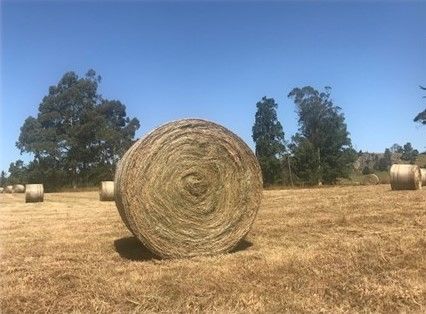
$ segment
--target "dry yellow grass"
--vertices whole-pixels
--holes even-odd
[[[45,194],[45,203],[24,204],[24,195],[0,194],[1,287],[0,296],[2,313],[43,312],[106,312],[152,311],[181,312],[205,311],[248,312],[426,312],[426,191],[391,191],[388,185],[371,186],[265,191],[262,205],[254,225],[245,242],[233,253],[215,257],[203,257],[179,260],[157,260],[133,238],[121,221],[114,203],[99,202],[97,192]]]

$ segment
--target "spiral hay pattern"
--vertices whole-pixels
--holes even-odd
[[[390,169],[390,174],[391,186],[392,190],[417,190],[422,188],[422,177],[420,169],[417,165],[398,164],[394,164]]]
[[[147,247],[162,258],[173,258],[220,254],[232,250],[248,232],[256,216],[261,201],[262,189],[261,171],[256,158],[248,146],[237,136],[225,128],[212,122],[195,119],[186,119],[166,124],[156,129],[134,144],[125,154],[117,167],[115,179],[116,204],[123,221],[133,234]]]
[[[25,186],[20,184],[17,184],[13,186],[13,192],[16,193],[24,193],[25,191]]]
[[[363,184],[366,185],[376,185],[380,183],[380,181],[379,177],[375,174],[368,174],[363,177]]]
[[[114,181],[102,181],[101,184],[99,193],[100,195],[100,201],[114,201]]]
[[[25,187],[25,201],[26,203],[39,202],[43,202],[44,200],[44,189],[43,184],[27,184]]]

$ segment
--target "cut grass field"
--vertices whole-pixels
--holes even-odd
[[[191,311],[248,312],[426,312],[426,191],[391,191],[388,185],[369,186],[264,191],[263,203],[251,232],[234,252],[222,256],[175,260],[158,260],[134,239],[121,222],[113,202],[99,202],[97,192],[61,193],[45,194],[45,203],[24,204],[24,195],[0,194],[1,283],[0,300],[0,313],[120,312],[139,311],[186,312]]]

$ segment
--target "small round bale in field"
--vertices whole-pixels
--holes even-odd
[[[114,201],[114,181],[102,181],[101,184],[99,193],[100,195],[100,201]]]
[[[122,158],[116,170],[115,182],[116,204],[123,221],[133,234],[148,248],[160,257],[167,258],[176,258],[203,255],[213,255],[228,252],[236,246],[249,231],[258,211],[262,194],[262,178],[260,168],[256,158],[250,148],[237,136],[226,128],[214,123],[197,119],[185,119],[166,124],[156,129],[135,143]]]
[[[7,185],[4,191],[6,193],[13,193],[13,186],[12,185],[8,185],[8,187]]]
[[[16,193],[24,193],[25,191],[25,186],[20,184],[17,184],[13,186],[13,192]]]
[[[376,185],[380,183],[380,181],[379,177],[375,174],[367,174],[369,175],[364,175],[363,180],[364,181],[362,181],[364,185]]]
[[[390,169],[390,176],[391,186],[392,190],[416,190],[421,189],[422,185],[422,180],[420,168],[416,165],[400,164],[394,164]]]
[[[0,187],[0,193],[3,193],[4,192],[4,188],[2,187]]]
[[[421,174],[422,182],[422,186],[425,186],[426,188],[426,168],[421,168]]]
[[[25,201],[26,203],[35,202],[43,202],[44,200],[44,189],[43,184],[27,184],[25,187]]]

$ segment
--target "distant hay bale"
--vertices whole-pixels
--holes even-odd
[[[13,192],[16,193],[24,193],[25,191],[25,186],[20,184],[17,184],[13,186]]]
[[[44,200],[44,189],[43,184],[27,184],[25,187],[25,201],[26,203],[35,202],[43,202]]]
[[[394,164],[390,169],[390,178],[391,186],[392,190],[416,190],[421,189],[422,185],[422,178],[420,168],[416,165],[398,164]]]
[[[4,192],[4,188],[2,187],[0,187],[0,193],[3,193]]]
[[[8,186],[7,185],[4,191],[6,193],[13,193],[13,186],[11,185]]]
[[[100,195],[100,201],[114,201],[114,181],[102,181],[101,184],[99,193]]]
[[[421,168],[421,174],[422,182],[422,186],[426,187],[426,170],[425,168]]]
[[[166,124],[156,129],[135,143],[125,154],[117,167],[115,179],[115,189],[116,204],[123,221],[133,234],[148,248],[160,257],[167,258],[187,257],[201,255],[213,255],[231,251],[249,231],[258,211],[262,194],[262,178],[260,168],[256,158],[251,150],[239,137],[220,125],[207,121],[195,119],[185,119]]]
[[[375,174],[368,174],[363,176],[363,185],[376,185],[380,183],[380,181],[379,177]]]

